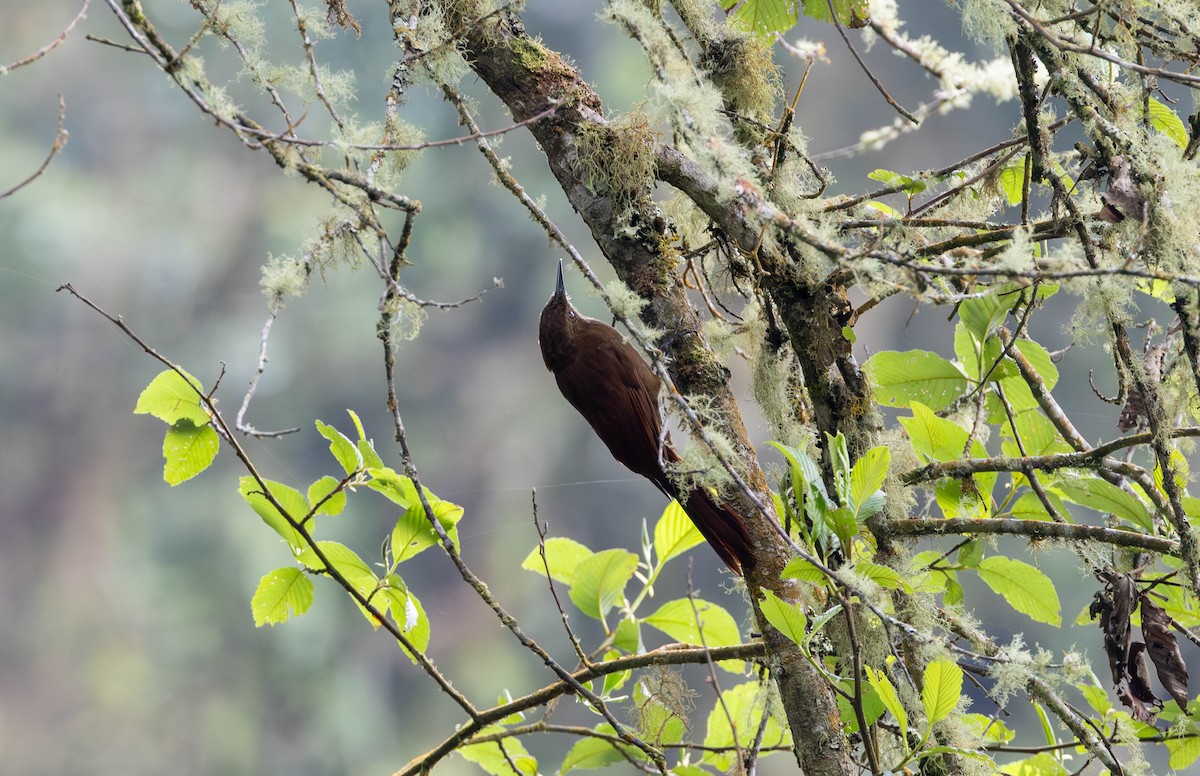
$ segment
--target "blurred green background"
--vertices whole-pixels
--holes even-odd
[[[435,744],[461,720],[458,710],[330,585],[317,580],[317,602],[309,615],[275,628],[255,629],[247,602],[262,574],[289,561],[285,551],[236,494],[237,461],[224,449],[213,470],[172,490],[161,480],[161,423],[131,413],[138,393],[160,368],[111,325],[55,288],[68,281],[210,386],[225,364],[220,402],[232,415],[254,368],[266,306],[258,287],[260,266],[272,255],[295,254],[327,208],[326,197],[214,126],[144,58],[85,38],[125,39],[106,5],[96,3],[62,47],[0,80],[0,191],[37,169],[52,141],[58,95],[64,95],[70,142],[41,178],[0,205],[0,772],[11,774],[387,774]],[[424,202],[403,282],[422,298],[453,301],[505,280],[481,302],[431,316],[398,360],[400,404],[424,483],[467,509],[460,530],[466,559],[529,630],[568,664],[573,660],[542,579],[516,567],[536,541],[531,518],[531,490],[552,534],[569,536],[594,548],[638,545],[641,519],[655,520],[663,505],[656,491],[618,466],[559,396],[537,353],[535,322],[559,256],[469,145],[426,152],[412,167],[399,191]],[[369,268],[333,271],[282,312],[270,341],[270,365],[247,420],[261,429],[301,426],[300,434],[246,444],[266,476],[302,487],[335,467],[312,419],[350,429],[345,409],[358,411],[384,458],[397,467],[375,327],[381,284]],[[550,682],[550,674],[516,644],[435,551],[405,568],[433,623],[432,653],[459,688],[484,705],[508,689],[515,695]],[[636,45],[594,16],[600,5],[531,0],[524,16],[529,30],[574,60],[615,111],[640,103],[650,76]],[[791,36],[824,39],[831,62],[816,66],[799,104],[799,121],[820,154],[896,117],[862,75],[832,28],[803,22]],[[840,193],[869,189],[866,173],[879,166],[903,172],[951,162],[1009,135],[1018,107],[978,103],[969,110],[937,117],[876,155],[830,162]],[[395,55],[382,3],[350,2],[364,32],[317,43],[318,57],[356,73],[360,117],[378,118]],[[952,353],[948,310],[913,311],[897,297],[870,314],[858,329],[862,358],[878,349],[918,347]],[[9,4],[0,18],[0,64],[17,60],[51,41],[80,8],[75,1]],[[499,146],[517,176],[603,274],[602,264],[525,132],[517,131]],[[1116,410],[1090,397],[1083,374],[1109,362],[1095,347],[1065,361],[1060,400],[1085,432],[1114,437]],[[1095,630],[1035,628],[978,586],[969,588],[1002,641],[1018,630],[1055,650],[1075,645],[1101,655]],[[333,530],[365,558],[374,559],[395,515],[382,499],[360,492]],[[866,54],[898,100],[911,107],[928,99],[934,83],[877,46]],[[453,109],[429,88],[418,87],[402,114],[433,138],[461,135]],[[1092,595],[1064,553],[1046,553],[1038,561],[1057,581],[1069,621]],[[721,591],[728,580],[712,552],[699,547],[692,572],[699,591],[744,618],[744,602]],[[146,10],[178,47],[200,24],[187,3],[148,0]],[[291,62],[300,55],[286,3],[268,3],[270,53]],[[940,5],[918,23],[974,58],[994,56],[962,40],[955,13]],[[1051,350],[1069,342],[1070,301],[1041,316],[1036,332]],[[484,128],[505,127],[511,120],[470,76],[462,87],[479,98]],[[231,53],[210,45],[205,48],[209,73],[236,73]],[[263,116],[264,103],[244,80],[230,87],[243,108]],[[686,592],[685,563],[659,584],[661,601]],[[562,742],[531,740],[549,771]],[[601,304],[570,277],[580,307],[599,316]],[[713,701],[700,673],[688,674],[703,712]],[[795,764],[786,755],[764,762],[765,772],[789,773]],[[572,625],[594,639],[598,629],[578,615]],[[766,428],[751,416],[753,439],[766,442]],[[445,764],[446,773],[476,771],[459,760]],[[801,67],[787,60],[788,84],[796,85]]]

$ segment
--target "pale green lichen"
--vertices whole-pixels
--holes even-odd
[[[608,124],[590,123],[581,125],[576,136],[576,154],[574,163],[582,181],[593,194],[605,196],[612,200],[614,212],[618,221],[625,221],[622,215],[637,202],[648,199],[654,183],[654,134],[645,115],[637,110],[615,117]]]
[[[311,274],[311,263],[285,255],[283,256],[270,256],[261,271],[260,288],[268,298],[268,302],[273,311],[281,307],[286,298],[300,297],[307,291]]]

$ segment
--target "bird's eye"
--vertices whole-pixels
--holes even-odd
[[[569,319],[573,319],[576,317],[576,313],[572,310],[567,313]]]

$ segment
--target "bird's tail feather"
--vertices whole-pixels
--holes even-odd
[[[681,500],[684,510],[710,545],[733,572],[741,576],[743,572],[743,564],[751,562],[753,558],[751,542],[743,520],[729,505],[719,501],[704,488],[698,488],[690,494],[685,503]]]

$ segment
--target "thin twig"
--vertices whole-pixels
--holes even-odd
[[[79,22],[86,16],[91,0],[83,0],[82,6],[76,15],[55,39],[31,54],[23,58],[6,65],[0,66],[0,77],[1,77],[16,69],[30,64],[40,59],[63,43]]]

